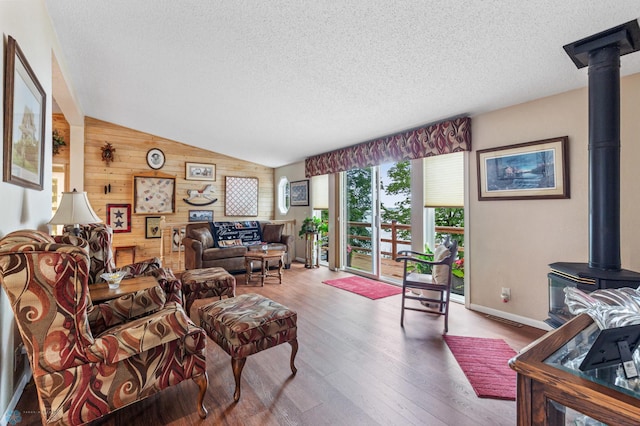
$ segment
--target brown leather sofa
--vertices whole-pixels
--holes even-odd
[[[263,244],[256,244],[254,240],[252,244],[242,244],[225,246],[223,244],[238,240],[225,240],[225,235],[218,235],[222,232],[210,222],[198,222],[186,226],[183,242],[185,254],[185,270],[215,267],[221,267],[230,272],[245,272],[244,254],[249,250],[260,250]],[[268,245],[269,250],[285,250],[284,262],[285,268],[289,268],[295,253],[295,237],[291,235],[282,235],[284,224],[273,224],[266,221],[259,221],[261,236],[260,240]],[[238,224],[248,223],[239,220]]]

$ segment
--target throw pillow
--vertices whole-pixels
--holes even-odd
[[[244,245],[241,239],[235,239],[233,240],[222,240],[218,242],[220,248],[231,247],[240,246]]]
[[[280,243],[282,235],[284,224],[265,224],[263,230],[263,234],[262,232],[264,242],[271,243]]]
[[[204,249],[213,247],[214,243],[213,237],[209,229],[205,228],[197,228],[190,231],[193,236],[193,238],[199,240],[202,244]]]
[[[432,275],[435,283],[442,284],[446,284],[448,279],[449,273],[449,266],[445,265],[433,265]],[[440,244],[436,249],[434,253],[434,262],[441,262],[448,258],[451,254],[448,248],[444,244]]]

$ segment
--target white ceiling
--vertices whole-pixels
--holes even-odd
[[[291,164],[313,155],[461,114],[474,115],[587,85],[586,68],[578,71],[561,46],[640,17],[640,3],[636,0],[533,0],[529,1],[409,0],[405,1],[375,0],[336,1],[324,0],[218,0],[46,0],[82,110],[85,115],[271,167]],[[622,56],[621,75],[640,73],[640,53]]]

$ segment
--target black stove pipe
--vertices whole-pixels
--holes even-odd
[[[589,52],[589,216],[589,267],[605,270],[621,270],[620,245],[620,75],[620,48],[615,44]]]
[[[640,26],[637,19],[564,46],[564,49],[578,68],[589,67],[589,268],[607,271],[621,271],[620,241],[620,56],[640,50]]]

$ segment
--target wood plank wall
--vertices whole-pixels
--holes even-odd
[[[168,223],[179,222],[188,222],[188,210],[212,210],[216,221],[227,220],[271,220],[274,216],[274,169],[159,137],[92,118],[85,118],[85,189],[93,208],[100,217],[106,221],[107,204],[132,204],[132,217],[131,232],[114,234],[114,246],[136,245],[136,261],[160,255],[160,239],[145,239],[145,215],[133,214],[133,174],[153,171],[146,163],[146,154],[150,148],[160,148],[165,156],[165,165],[158,171],[176,176],[176,213],[164,215]],[[259,181],[259,201],[257,217],[225,217],[225,176],[257,177]],[[216,178],[215,182],[185,180],[185,162],[206,163],[216,164]],[[202,189],[208,184],[212,184],[217,202],[209,206],[199,207],[189,205],[182,200],[187,197],[187,190]],[[102,149],[107,141],[116,149],[113,162],[108,165],[101,159]],[[111,183],[111,192],[105,195],[105,187]],[[128,259],[118,259],[118,264],[125,264]]]

